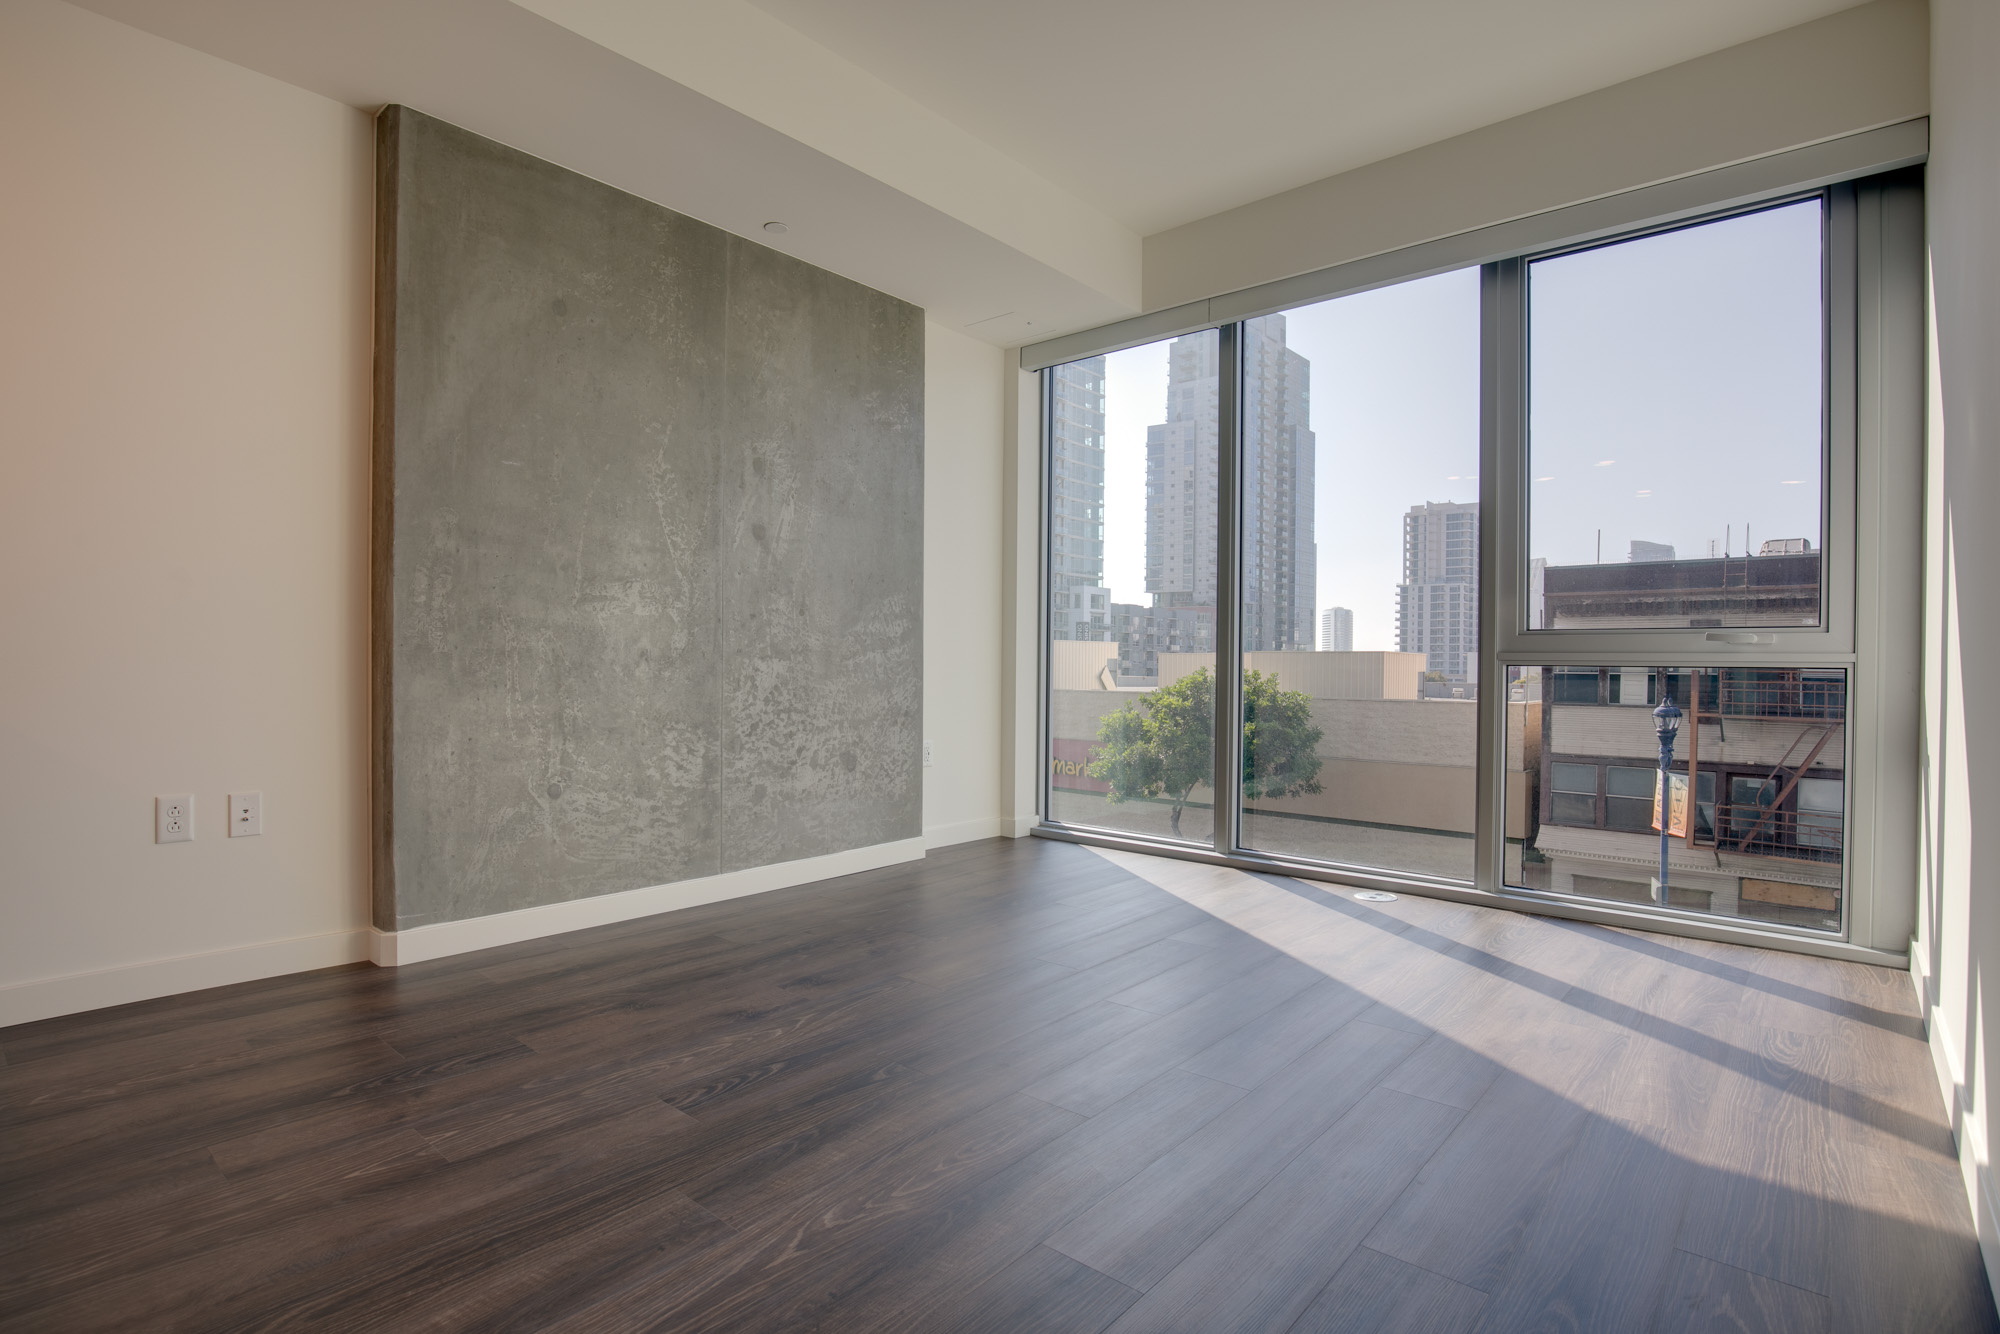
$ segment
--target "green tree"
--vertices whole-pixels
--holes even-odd
[[[1193,789],[1213,777],[1214,676],[1206,666],[1103,718],[1088,774],[1110,784],[1109,800],[1116,803],[1145,798],[1171,801],[1170,828],[1179,837],[1181,815]],[[1276,676],[1251,670],[1244,678],[1243,796],[1249,800],[1320,792],[1318,746],[1324,732],[1311,721],[1311,698],[1302,692],[1281,690]]]
[[[1243,686],[1244,724],[1242,791],[1245,801],[1321,793],[1323,789],[1318,777],[1322,763],[1318,750],[1324,731],[1312,721],[1311,697],[1304,692],[1281,690],[1277,675],[1251,671],[1246,674]]]

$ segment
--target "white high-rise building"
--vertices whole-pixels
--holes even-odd
[[[1353,652],[1353,612],[1345,607],[1331,607],[1321,615],[1319,650],[1325,652]]]
[[[1399,651],[1425,653],[1427,671],[1442,674],[1446,680],[1460,685],[1477,682],[1479,506],[1475,503],[1427,503],[1411,507],[1404,517],[1403,581],[1398,590],[1397,634]]]

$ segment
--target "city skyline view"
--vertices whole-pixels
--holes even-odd
[[[1396,651],[1396,607],[1403,571],[1404,517],[1411,506],[1431,502],[1475,502],[1478,498],[1478,270],[1467,269],[1284,312],[1284,344],[1311,368],[1308,426],[1318,440],[1313,506],[1317,550],[1314,617],[1335,604],[1351,610],[1355,651]],[[1104,578],[1115,602],[1149,603],[1145,581],[1145,446],[1148,428],[1166,420],[1169,341],[1108,354],[1104,360]]]
[[[1821,206],[1806,202],[1538,261],[1532,266],[1530,518],[1533,554],[1555,565],[1627,562],[1637,542],[1657,560],[1669,546],[1678,560],[1756,553],[1766,540],[1801,539],[1821,548]],[[1477,502],[1479,438],[1479,272],[1465,269],[1285,311],[1284,344],[1311,369],[1308,427],[1316,437],[1314,620],[1333,604],[1352,609],[1355,650],[1395,651],[1405,517],[1415,505]],[[1167,421],[1170,340],[1104,356],[1103,579],[1113,602],[1151,605],[1145,578],[1147,432]]]
[[[1846,670],[1810,667],[1510,667],[1502,680],[1481,681],[1482,543],[1482,340],[1491,340],[1482,272],[1470,268],[1249,319],[1236,326],[1241,343],[1241,581],[1235,597],[1217,581],[1221,336],[1207,329],[1053,370],[1052,566],[1057,648],[1051,655],[1052,798],[1060,820],[1200,842],[1215,828],[1188,796],[1212,771],[1212,719],[1197,723],[1185,747],[1167,727],[1206,709],[1219,614],[1240,615],[1246,776],[1256,754],[1283,756],[1277,698],[1311,731],[1316,777],[1293,788],[1238,786],[1241,848],[1465,880],[1478,811],[1476,700],[1494,686],[1509,734],[1505,816],[1508,882],[1578,897],[1675,907],[1814,930],[1839,929],[1844,911]],[[1528,626],[1574,632],[1817,624],[1824,612],[1824,204],[1810,200],[1525,261],[1518,331],[1525,432],[1498,440],[1523,466],[1525,525],[1500,534],[1523,573]],[[1678,769],[1690,814],[1681,861],[1653,863],[1658,743],[1651,708],[1671,695],[1691,720]],[[1177,785],[1145,787],[1144,763],[1176,764]]]

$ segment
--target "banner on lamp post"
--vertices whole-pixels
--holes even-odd
[[[1651,827],[1657,832],[1663,830],[1662,810],[1664,804],[1666,816],[1664,832],[1684,840],[1688,837],[1689,791],[1688,775],[1680,773],[1656,774],[1655,794]],[[1661,780],[1662,776],[1670,780],[1669,790],[1663,794]]]

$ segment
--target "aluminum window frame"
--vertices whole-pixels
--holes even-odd
[[[1555,247],[1486,265],[1482,297],[1485,420],[1482,447],[1482,534],[1483,575],[1481,680],[1504,680],[1507,668],[1638,663],[1687,668],[1841,669],[1847,681],[1844,830],[1842,916],[1837,932],[1796,929],[1873,951],[1902,953],[1908,946],[1907,866],[1885,858],[1875,844],[1914,846],[1910,813],[1896,809],[1889,787],[1914,750],[1915,730],[1897,683],[1914,680],[1919,639],[1914,622],[1891,631],[1889,621],[1910,621],[1919,597],[1909,588],[1900,613],[1890,588],[1909,579],[1907,547],[1920,541],[1921,418],[1912,431],[1907,401],[1901,434],[1881,429],[1887,406],[1910,397],[1922,383],[1920,333],[1916,363],[1896,365],[1868,330],[1896,310],[1906,330],[1922,318],[1921,186],[1905,169],[1826,186],[1823,466],[1823,612],[1820,626],[1714,630],[1668,627],[1629,630],[1527,629],[1528,334],[1525,267],[1534,260],[1578,248]],[[1505,693],[1481,689],[1480,832],[1504,830],[1504,776],[1485,757],[1506,753]],[[1480,837],[1474,883],[1482,890],[1549,903],[1570,897],[1507,883],[1504,836]],[[1903,499],[1901,520],[1882,524],[1879,501],[1893,495]],[[1714,221],[1758,210],[1732,206],[1695,221]],[[1874,523],[1864,522],[1863,483],[1877,503]],[[1678,221],[1631,231],[1635,238],[1691,224]],[[1687,910],[1656,908],[1662,920],[1697,915]]]
[[[1636,664],[1675,668],[1840,668],[1847,674],[1850,717],[1869,702],[1855,690],[1855,607],[1858,332],[1856,317],[1860,274],[1857,185],[1843,182],[1770,200],[1637,228],[1617,236],[1531,252],[1489,265],[1482,293],[1482,353],[1490,402],[1482,437],[1482,515],[1490,515],[1496,544],[1483,554],[1483,572],[1497,577],[1482,608],[1481,682],[1503,682],[1510,668]],[[1821,616],[1818,626],[1733,628],[1655,627],[1628,629],[1529,629],[1531,386],[1533,349],[1530,329],[1529,266],[1540,260],[1712,224],[1814,198],[1822,200]],[[1569,897],[1508,882],[1504,836],[1480,843],[1474,883],[1496,892]],[[1486,753],[1506,753],[1506,692],[1481,689],[1481,779],[1487,778]],[[1838,931],[1819,933],[1845,941],[1851,937],[1850,907],[1856,892],[1873,895],[1874,885],[1859,886],[1843,852],[1841,914]],[[1854,765],[1853,728],[1843,725],[1844,763]],[[1498,800],[1504,801],[1504,774],[1494,776]],[[1482,809],[1479,828],[1495,817]],[[1662,914],[1693,911],[1660,907]]]
[[[1928,153],[1928,122],[1920,119],[1440,240],[1022,348],[1021,368],[1041,372],[1035,607],[1038,641],[1036,836],[1703,938],[1904,967],[1914,915],[1915,809],[1924,385],[1924,282],[1921,165]],[[1241,322],[1254,317],[1477,264],[1481,269],[1481,605],[1474,878],[1469,882],[1264,853],[1241,847]],[[1822,617],[1819,627],[1529,631],[1526,627],[1526,264],[1537,258],[1739,215],[1817,195],[1827,198]],[[1665,907],[1637,908],[1506,884],[1506,690],[1491,687],[1509,667],[1608,663],[1679,667],[1842,668],[1848,679],[1842,928],[1835,934]],[[1215,793],[1214,839],[1207,845],[1052,821],[1050,534],[1053,366],[1212,328],[1219,341]]]
[[[1499,304],[1488,327],[1493,337],[1517,340],[1521,357],[1500,370],[1511,382],[1493,386],[1508,398],[1491,423],[1492,437],[1482,441],[1482,516],[1491,513],[1503,521],[1514,549],[1503,570],[1504,609],[1496,645],[1507,665],[1541,665],[1540,655],[1584,652],[1597,664],[1713,665],[1681,658],[1721,650],[1728,665],[1753,665],[1735,652],[1746,647],[1788,657],[1788,666],[1847,665],[1853,661],[1856,503],[1857,207],[1855,183],[1843,183],[1636,230],[1621,235],[1529,253],[1489,266],[1509,271],[1487,298]],[[1823,318],[1820,455],[1821,480],[1821,614],[1817,626],[1651,627],[1618,631],[1569,628],[1534,629],[1528,626],[1530,411],[1528,384],[1533,371],[1527,269],[1535,262],[1723,222],[1816,198],[1823,200],[1822,255]],[[1489,465],[1497,471],[1489,507],[1485,477]]]

